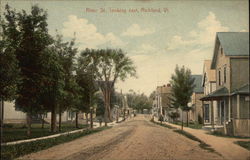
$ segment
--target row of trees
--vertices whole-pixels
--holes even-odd
[[[144,109],[150,110],[152,108],[153,102],[153,97],[150,97],[152,98],[146,96],[146,95],[142,93],[143,94],[139,94],[132,90],[130,90],[129,93],[126,94],[128,103],[128,106],[132,108],[137,111],[142,113]]]
[[[123,51],[119,49],[86,49],[79,54],[74,39],[68,42],[64,42],[62,36],[58,34],[54,38],[48,33],[47,12],[37,6],[32,6],[30,14],[24,10],[17,12],[6,5],[4,15],[0,25],[1,29],[0,54],[0,72],[1,76],[0,81],[0,94],[2,113],[4,106],[4,101],[10,101],[15,100],[15,106],[27,114],[27,121],[28,127],[27,134],[30,135],[31,127],[31,119],[32,115],[41,114],[51,112],[51,132],[57,132],[56,119],[57,114],[59,114],[59,131],[61,127],[61,114],[66,110],[75,111],[77,120],[78,113],[82,111],[88,113],[93,111],[93,107],[96,102],[98,95],[96,92],[101,88],[105,109],[105,124],[112,119],[110,115],[111,98],[111,94],[114,89],[114,84],[119,79],[124,80],[129,76],[135,76],[136,72],[133,62],[129,59]],[[3,122],[3,114],[1,116],[1,126]],[[76,120],[76,125],[79,123]]]

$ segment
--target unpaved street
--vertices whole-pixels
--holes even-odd
[[[83,137],[68,143],[62,144],[40,152],[34,153],[21,158],[26,159],[64,159],[73,160],[77,159],[82,160],[86,159],[91,160],[108,159],[106,160],[121,159],[136,159],[140,160],[144,159],[148,160],[153,159],[189,160],[188,159],[196,160],[205,159],[209,160],[214,159],[222,159],[224,158],[215,153],[210,152],[199,147],[199,143],[189,139],[168,129],[149,122],[149,119],[142,115],[141,115],[105,131]]]

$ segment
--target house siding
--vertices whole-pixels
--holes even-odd
[[[223,87],[225,87],[229,89],[230,91],[230,67],[231,69],[230,64],[230,58],[227,56],[225,56],[225,53],[220,53],[221,49],[221,47],[219,47],[220,49],[218,50],[216,67],[216,88],[219,89]],[[226,67],[226,82],[224,82],[224,67]],[[220,77],[221,82],[219,85],[219,71],[221,72]]]
[[[245,57],[247,58],[230,58],[231,68],[231,90],[229,91],[233,91],[238,88],[241,87],[246,84],[249,83],[249,60],[248,58],[250,57]]]

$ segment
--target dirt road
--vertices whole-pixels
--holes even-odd
[[[49,149],[28,155],[21,158],[26,159],[52,159],[85,160],[97,160],[102,159],[109,160],[122,159],[141,160],[145,159],[149,160],[153,159],[154,160],[166,159],[173,160],[207,160],[216,159],[220,160],[224,158],[219,155],[200,148],[198,143],[172,131],[172,130],[153,124],[144,116],[140,115],[130,120],[105,131],[83,137],[73,141],[53,147]]]

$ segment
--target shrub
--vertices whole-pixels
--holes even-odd
[[[198,122],[199,124],[203,124],[203,119],[199,113],[198,118]]]

